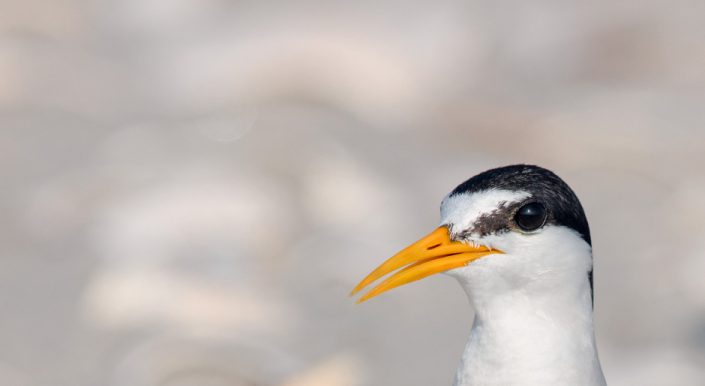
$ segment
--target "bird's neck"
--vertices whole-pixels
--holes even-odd
[[[466,287],[476,312],[469,342],[466,347],[456,377],[455,386],[491,385],[605,385],[600,365],[594,337],[591,293],[587,275],[583,281],[564,283],[555,291],[540,291],[540,295],[526,289],[489,294],[478,287],[475,292]]]

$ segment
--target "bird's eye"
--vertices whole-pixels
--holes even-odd
[[[547,212],[545,207],[543,204],[536,202],[532,202],[521,207],[516,213],[514,218],[515,222],[520,229],[524,231],[533,231],[540,228],[545,224],[547,217]]]

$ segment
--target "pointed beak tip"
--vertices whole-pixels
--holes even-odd
[[[483,246],[469,245],[451,240],[447,227],[441,226],[431,233],[401,251],[381,264],[366,277],[350,292],[350,296],[354,296],[370,284],[390,273],[395,272],[385,280],[357,300],[356,305],[382,293],[402,285],[416,281],[436,273],[444,272],[451,269],[467,265],[472,261],[489,254],[502,253],[498,250],[493,250]]]
[[[360,304],[367,301],[376,296],[376,294],[371,293],[367,293],[358,299],[357,299],[355,303],[358,304]]]
[[[369,284],[369,283],[365,282],[368,281],[365,279],[359,283],[350,291],[349,295],[352,296],[356,295],[357,294]]]

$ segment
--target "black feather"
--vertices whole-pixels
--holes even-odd
[[[492,169],[479,174],[469,179],[458,186],[451,192],[450,196],[466,193],[472,193],[492,189],[529,192],[532,196],[529,200],[542,202],[548,208],[548,217],[545,224],[559,225],[573,229],[591,246],[591,240],[588,222],[580,201],[570,187],[554,173],[539,166],[519,164]],[[490,233],[509,231],[508,220],[511,214],[521,203],[516,203],[510,206],[501,205],[496,212],[480,218],[469,232],[484,235]],[[592,297],[593,293],[593,274],[592,269],[588,274]]]

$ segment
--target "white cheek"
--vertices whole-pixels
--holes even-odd
[[[532,234],[524,234],[514,231],[489,236],[476,240],[480,244],[486,245],[504,252],[485,256],[471,263],[467,266],[446,272],[460,281],[468,291],[480,291],[491,288],[494,293],[521,287],[532,281],[575,280],[583,278],[592,266],[591,248],[576,232],[566,227],[548,225],[539,232]]]

